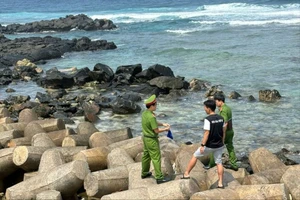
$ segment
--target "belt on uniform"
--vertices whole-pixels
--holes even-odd
[[[143,137],[150,138],[159,138],[154,136],[149,136],[143,135]]]

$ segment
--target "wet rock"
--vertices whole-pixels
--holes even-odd
[[[8,85],[13,81],[9,78],[0,77],[0,85]]]
[[[96,104],[94,103],[96,102],[84,102],[82,105],[82,106],[84,113],[85,120],[90,122],[94,123],[100,120],[98,116],[97,115],[100,111],[100,107]]]
[[[15,90],[11,88],[7,88],[5,91],[8,93],[17,92]]]
[[[189,83],[186,81],[184,81],[184,78],[180,77],[176,77],[160,76],[161,77],[157,77],[151,80],[150,81],[150,85],[155,86],[162,89],[187,89],[189,87]]]
[[[167,67],[163,65],[157,64],[155,64],[135,75],[136,78],[139,79],[140,82],[145,82],[154,78],[161,76],[167,76],[174,77],[174,74],[171,68]]]
[[[57,89],[62,88],[69,88],[73,86],[74,86],[75,83],[73,77],[59,71],[56,71],[53,69],[46,71],[46,77],[44,77],[37,81],[37,84],[45,88]]]
[[[142,66],[141,64],[137,64],[135,65],[129,65],[119,66],[116,71],[116,74],[129,74],[133,76],[134,76],[142,71]]]
[[[47,103],[51,102],[51,98],[49,94],[45,94],[40,92],[38,92],[37,91],[36,96],[35,98],[39,100],[40,103]]]
[[[6,97],[6,101],[10,104],[14,104],[23,103],[29,100],[30,100],[30,96],[26,95],[28,96],[23,95],[19,95],[15,96],[10,95],[7,99]]]
[[[136,102],[141,101],[141,96],[139,94],[132,92],[125,92],[127,93],[120,94],[119,97],[122,98],[123,98],[130,101]]]
[[[61,88],[53,90],[49,90],[47,91],[51,98],[54,99],[59,99],[63,97],[63,96],[67,94],[66,90]]]
[[[100,63],[97,63],[94,67],[94,69],[91,73],[90,71],[90,75],[93,79],[94,80],[99,81],[101,84],[102,80],[104,82],[108,82],[112,81],[114,77],[114,73],[112,69],[108,66],[104,64]]]
[[[33,109],[38,116],[43,118],[47,118],[51,116],[50,115],[53,113],[53,109],[47,105],[42,104],[38,104],[40,105],[34,107]]]
[[[72,29],[76,29],[89,31],[94,30],[103,30],[112,29],[116,28],[116,26],[111,20],[105,19],[96,19],[94,20],[83,14],[78,14],[80,15],[67,15],[66,17],[57,19],[37,21],[24,24],[25,25],[19,24],[12,24],[5,26],[1,26],[0,24],[0,33],[10,34],[24,32],[33,32],[54,31],[62,32],[65,31],[69,31]]]
[[[174,77],[174,74],[171,68],[163,65],[158,64],[154,64],[156,65],[153,65],[148,68],[152,74],[156,74],[155,77],[162,76],[167,76]]]
[[[212,97],[217,93],[220,93],[224,95],[225,96],[223,91],[218,88],[220,86],[213,86],[205,93],[205,97],[209,97],[207,98]]]
[[[253,102],[257,100],[253,97],[255,96],[250,95],[249,97],[248,95],[248,101]]]
[[[66,113],[60,111],[56,111],[58,112],[53,113],[53,117],[58,119],[62,119],[63,120],[65,124],[75,124],[74,120],[71,119],[71,117],[70,119]]]
[[[281,97],[280,93],[276,90],[272,90],[266,89],[268,90],[260,90],[259,93],[259,99],[260,101],[269,102],[274,102],[280,99]]]
[[[195,78],[191,80],[189,84],[190,84],[189,87],[191,91],[199,91],[207,88],[207,82],[202,80],[196,79]]]
[[[238,92],[234,91],[232,91],[229,96],[229,98],[233,99],[237,99],[241,97],[241,96]]]
[[[141,111],[141,107],[133,102],[134,101],[126,100],[123,98],[117,98],[117,99],[112,105],[112,109],[113,113],[118,114],[128,114],[139,113]]]
[[[75,82],[75,84],[79,85],[83,85],[87,82],[92,81],[92,79],[89,74],[90,73],[90,69],[86,67],[84,68],[83,68],[79,70],[75,73],[73,77]]]

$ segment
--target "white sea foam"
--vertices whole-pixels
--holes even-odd
[[[300,24],[300,18],[295,18],[293,19],[288,19],[284,20],[284,19],[264,20],[257,21],[255,20],[242,20],[224,21],[191,21],[190,23],[200,24],[205,25],[209,24],[207,25],[228,24],[234,26],[242,26],[251,25],[249,26],[258,25],[274,24],[288,24],[286,25]]]
[[[300,16],[300,4],[287,4],[279,6],[271,5],[255,5],[243,3],[228,3],[230,4],[209,5],[205,5],[189,11],[173,11],[167,10],[163,11],[153,12],[153,10],[149,10],[142,13],[140,12],[126,12],[114,14],[94,15],[90,17],[94,19],[99,18],[107,18],[112,20],[116,23],[126,23],[149,22],[182,19],[209,17],[213,20],[227,19],[228,22],[246,19],[257,19],[257,21],[263,20],[267,20],[270,18],[277,20],[282,20],[282,18],[294,18],[298,19]]]

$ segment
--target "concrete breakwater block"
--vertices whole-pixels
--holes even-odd
[[[21,182],[11,187],[7,188],[6,193],[6,199],[35,199],[37,194],[44,191],[49,190],[55,190],[60,192],[63,198],[69,197],[75,194],[78,190],[83,185],[83,181],[87,174],[90,173],[87,163],[84,161],[77,160],[72,162],[61,165],[45,173],[41,173],[31,178]]]

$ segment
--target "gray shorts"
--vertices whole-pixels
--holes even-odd
[[[222,153],[225,146],[224,144],[224,146],[217,148],[210,148],[205,146],[204,148],[204,152],[202,153],[200,152],[200,148],[197,149],[194,153],[194,157],[199,158],[203,156],[208,155],[211,153],[213,153],[215,162],[217,164],[222,164]]]

